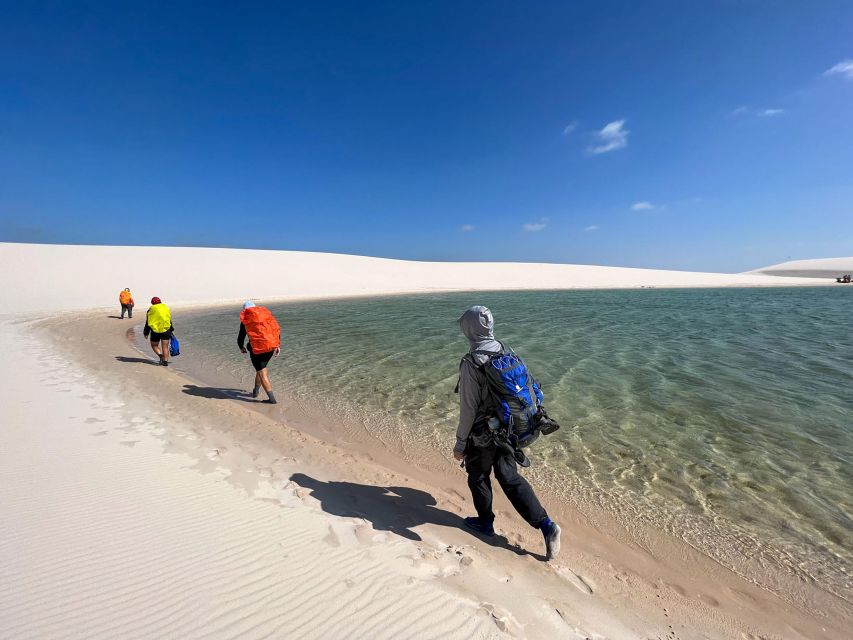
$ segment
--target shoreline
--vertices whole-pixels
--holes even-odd
[[[516,547],[538,553],[541,540],[514,517],[504,514],[508,506],[500,499],[501,530],[505,532],[507,548],[491,548],[464,531],[441,531],[442,536],[454,535],[457,543],[489,555],[501,566],[522,561],[521,571],[534,583],[559,578],[568,591],[563,595],[595,599],[595,621],[605,612],[607,619],[626,619],[637,634],[607,636],[612,637],[639,637],[639,625],[663,633],[672,620],[680,622],[679,637],[729,637],[736,632],[756,634],[769,633],[784,637],[837,637],[850,614],[818,594],[817,599],[834,611],[838,621],[820,620],[790,607],[773,595],[753,585],[682,542],[677,552],[655,543],[654,531],[644,537],[651,544],[638,546],[627,537],[620,540],[595,528],[585,514],[559,509],[559,516],[564,524],[563,554],[551,568]],[[248,415],[242,403],[217,401],[213,398],[187,398],[174,382],[194,382],[175,367],[162,371],[133,366],[133,378],[174,398],[192,401],[207,424],[232,425],[231,439],[257,456],[273,451],[285,455],[287,444],[281,440],[279,430],[301,435],[300,446],[310,440],[315,448],[314,465],[327,468],[327,473],[373,482],[390,474],[395,483],[413,484],[436,498],[438,506],[458,515],[467,515],[467,492],[463,474],[438,476],[412,468],[405,474],[384,456],[369,456],[340,442],[323,442],[292,427],[299,422],[288,419],[283,425],[267,424],[260,433],[245,427]],[[129,352],[139,355],[119,329],[114,336],[105,327],[114,326],[113,320],[86,314],[71,314],[41,322],[54,337],[63,336],[64,347],[75,352],[74,359],[87,367],[93,366],[92,354],[80,354],[81,345],[101,341],[96,350],[105,353]],[[123,376],[130,365],[114,362],[95,365]],[[93,328],[82,332],[68,331],[68,324],[84,317]],[[168,389],[160,378],[167,378],[174,389]],[[208,308],[222,308],[221,304],[207,304]],[[257,415],[247,422],[257,425]],[[431,532],[435,524],[423,527]]]

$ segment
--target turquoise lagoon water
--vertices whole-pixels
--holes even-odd
[[[494,311],[497,337],[520,352],[543,386],[549,411],[564,427],[533,445],[531,477],[540,488],[583,509],[588,504],[607,511],[630,532],[642,523],[679,537],[735,570],[776,569],[850,599],[853,539],[853,291],[832,288],[464,293],[271,305],[284,329],[284,354],[270,365],[272,376],[294,399],[331,415],[388,449],[416,461],[430,458],[423,451],[449,452],[455,431],[456,399],[453,393],[459,360],[467,347],[454,321],[469,304],[486,304]],[[236,349],[237,310],[216,310],[177,319],[181,336],[205,370],[229,375],[248,389],[253,371]]]

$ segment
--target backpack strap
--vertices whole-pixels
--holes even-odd
[[[459,386],[461,381],[461,368],[466,361],[478,368],[481,366],[477,364],[474,359],[470,357],[473,353],[467,353],[460,361],[459,367],[460,373],[457,378],[457,382],[454,389],[454,393],[458,394],[459,390]]]
[[[478,369],[483,369],[484,365],[478,364],[472,356],[475,355],[482,355],[490,358],[498,354],[502,355],[506,353],[507,349],[502,342],[498,341],[501,347],[501,351],[497,352],[482,350],[476,350],[470,351],[461,359],[459,367],[461,371],[462,364],[467,361],[473,366]],[[461,375],[458,376],[456,385],[453,393],[458,394]]]

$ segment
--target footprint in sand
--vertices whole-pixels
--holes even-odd
[[[328,534],[323,538],[323,542],[333,547],[340,547],[341,543],[339,538],[337,534],[330,525],[328,528]]]
[[[139,441],[130,440],[128,441],[121,441],[120,444],[133,448]]]
[[[593,590],[587,582],[580,576],[566,567],[555,566],[554,569],[557,573],[568,581],[580,591],[588,595],[593,595]]]
[[[478,612],[486,615],[490,617],[498,629],[503,632],[509,632],[511,623],[509,613],[488,602],[482,602],[479,607]]]
[[[707,594],[701,593],[697,593],[696,596],[698,600],[712,607],[718,607],[720,603],[717,599]],[[664,582],[663,584],[681,597],[689,597],[688,593],[684,588],[677,584]]]

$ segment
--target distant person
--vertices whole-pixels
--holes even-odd
[[[504,346],[494,338],[494,323],[491,311],[485,306],[472,306],[457,320],[461,330],[469,342],[470,348],[460,366],[459,383],[460,414],[453,456],[458,461],[464,461],[477,517],[464,518],[466,526],[486,536],[494,535],[493,493],[490,478],[492,471],[505,494],[517,512],[533,527],[542,530],[546,547],[546,560],[556,557],[560,549],[560,527],[549,518],[529,483],[519,474],[516,459],[513,454],[498,446],[488,435],[488,421],[496,416],[489,386],[483,367],[489,360],[491,354],[504,352]]]
[[[134,302],[131,292],[129,288],[125,288],[119,295],[119,300],[121,307],[121,319],[124,319],[125,313],[127,311],[128,318],[132,318],[132,314]]]
[[[169,307],[163,303],[160,298],[155,296],[151,300],[151,307],[147,310],[146,323],[143,331],[144,337],[150,337],[150,342],[152,349],[159,357],[161,366],[168,366],[170,342],[174,329],[171,319],[171,313]]]
[[[269,310],[248,300],[243,306],[240,316],[241,322],[237,340],[241,353],[250,353],[250,359],[256,372],[252,397],[257,398],[262,386],[269,398],[264,402],[271,404],[277,403],[267,369],[267,365],[273,357],[279,355],[281,342],[279,325],[275,318]],[[244,346],[244,342],[248,336],[248,345]]]

